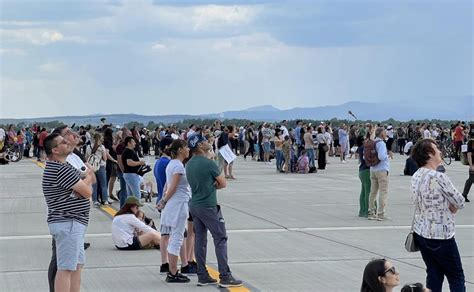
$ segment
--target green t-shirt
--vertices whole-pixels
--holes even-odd
[[[186,163],[186,173],[187,179],[192,191],[192,197],[189,203],[189,207],[215,207],[217,203],[215,182],[215,178],[220,175],[219,169],[215,162],[203,156],[194,156]]]

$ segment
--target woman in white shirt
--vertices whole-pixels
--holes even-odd
[[[465,279],[460,256],[455,239],[455,214],[457,210],[463,208],[465,200],[447,176],[443,173],[436,171],[437,167],[442,163],[441,153],[433,139],[424,139],[417,142],[412,149],[412,157],[419,168],[412,177],[412,184],[411,188],[415,206],[413,227],[415,242],[419,248],[423,259],[427,267],[427,287],[434,291],[441,291],[445,275],[447,277],[451,291],[465,291]]]
[[[129,196],[124,205],[116,214],[112,222],[112,239],[117,249],[122,250],[138,250],[145,246],[149,245],[151,243],[155,246],[159,246],[161,237],[159,232],[147,225],[136,217],[140,206],[143,206],[137,198],[133,196]],[[140,236],[136,234],[141,233]]]
[[[186,141],[177,138],[171,145],[169,149],[172,159],[166,168],[166,183],[163,197],[158,204],[158,209],[162,209],[160,224],[160,230],[162,234],[169,234],[169,242],[167,247],[169,264],[169,271],[166,278],[166,282],[175,283],[185,283],[190,281],[190,279],[178,271],[177,264],[184,237],[185,228],[189,213],[188,203],[191,196],[191,191],[187,179],[183,161],[189,157],[189,149]],[[181,259],[183,263],[187,263],[187,259]]]

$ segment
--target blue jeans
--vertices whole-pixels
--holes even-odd
[[[305,149],[308,157],[309,159],[309,165],[312,167],[316,166],[315,165],[315,156],[314,149]]]
[[[119,195],[120,199],[120,208],[122,208],[128,196],[127,187],[125,180],[121,171],[117,171],[117,177],[119,178],[120,184],[120,191]]]
[[[140,189],[141,179],[139,175],[135,173],[123,173],[123,177],[126,183],[127,189],[127,195],[130,196],[134,196],[140,200],[141,198],[141,193]]]
[[[99,171],[98,169],[95,173],[97,180],[97,181],[93,186],[93,202],[97,202],[98,200],[98,187],[100,187],[101,191],[101,195],[103,202],[107,202],[108,200],[108,183],[106,177],[106,171],[105,166],[100,166]]]
[[[283,166],[283,154],[282,150],[275,150],[276,160],[276,167],[278,171],[281,171]]]
[[[451,292],[464,292],[466,291],[464,274],[460,256],[456,242],[454,237],[446,240],[428,239],[414,233],[415,237],[415,243],[419,246],[422,257],[426,265],[427,276],[426,281],[426,286],[431,289],[432,292],[441,292],[445,275],[447,277],[450,289]]]

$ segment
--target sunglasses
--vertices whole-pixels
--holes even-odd
[[[398,272],[396,268],[394,267],[396,266],[392,266],[392,267],[384,271],[383,275],[387,274],[389,272],[394,275],[396,275]]]
[[[68,142],[67,141],[63,139],[62,141],[58,143],[54,146],[51,148],[55,148],[62,144],[68,144]]]

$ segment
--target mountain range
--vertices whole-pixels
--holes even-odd
[[[83,116],[64,116],[33,118],[9,119],[0,119],[0,124],[18,123],[23,122],[28,124],[38,122],[60,121],[66,124],[87,125],[87,124],[96,125],[102,117],[107,118],[107,122],[116,125],[120,125],[134,121],[146,124],[151,121],[166,124],[178,122],[187,119],[211,118],[222,119],[245,119],[259,121],[277,121],[285,119],[301,119],[328,120],[333,118],[344,119],[354,119],[347,113],[351,111],[357,119],[366,120],[383,121],[391,118],[401,121],[429,119],[452,120],[474,120],[473,95],[456,98],[430,99],[421,100],[413,99],[405,102],[375,103],[355,101],[349,102],[339,105],[311,107],[298,107],[286,110],[282,110],[270,105],[259,106],[237,111],[230,111],[199,115],[157,115],[119,114],[98,114]]]

